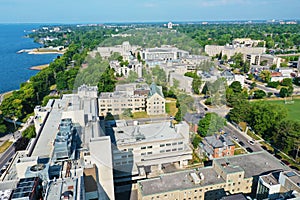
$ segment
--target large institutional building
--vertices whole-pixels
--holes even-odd
[[[154,82],[150,86],[143,84],[144,85],[132,84],[128,84],[117,86],[115,92],[104,92],[100,93],[99,100],[99,116],[106,116],[108,112],[113,115],[118,115],[123,113],[126,109],[130,109],[132,113],[137,112],[147,112],[148,115],[165,115],[165,101],[161,86],[157,86]]]

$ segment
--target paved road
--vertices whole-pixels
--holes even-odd
[[[256,87],[259,89],[264,91],[268,93],[269,92],[274,93],[278,93],[280,92],[276,89],[267,87],[263,85],[257,84],[256,83]],[[253,83],[253,81],[247,80],[245,80],[245,83],[249,85],[252,83]]]
[[[225,128],[224,126],[224,130],[234,141],[234,137],[238,138],[238,141],[236,142],[242,142],[245,144],[242,146],[245,150],[247,147],[252,149],[254,153],[255,152],[261,151],[263,150],[258,142],[253,145],[249,144],[249,142],[248,142],[250,138],[249,136],[242,132],[238,129],[229,125],[228,124]]]
[[[15,149],[14,145],[12,145],[3,153],[2,153],[0,161],[0,168],[2,168],[9,160],[15,153]]]

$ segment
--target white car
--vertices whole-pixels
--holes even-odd
[[[248,143],[252,145],[256,144],[255,143],[254,141],[250,140],[248,140]]]
[[[239,140],[234,134],[233,137],[236,142],[237,141]]]

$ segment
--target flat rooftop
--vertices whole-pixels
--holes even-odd
[[[236,166],[244,170],[245,172],[245,178],[249,178],[255,176],[263,175],[268,174],[275,171],[284,170],[290,170],[290,168],[281,162],[272,155],[265,151],[260,151],[262,152],[256,152],[254,153],[235,156],[222,158],[218,158],[213,161],[214,162],[219,165],[223,166],[224,171],[228,173],[232,173],[231,172],[230,170]]]
[[[53,106],[46,121],[44,126],[33,151],[32,156],[47,157],[51,157],[52,152],[54,147],[53,143],[57,134],[59,130],[58,128],[64,112],[72,111],[76,111],[83,110],[85,114],[91,115],[91,118],[96,119],[98,115],[97,108],[97,102],[96,98],[87,98],[85,97],[81,98],[76,94],[67,94],[69,95],[64,95],[62,99],[55,99]],[[83,116],[74,116],[74,118],[78,117],[79,118],[83,118]],[[79,123],[77,122],[72,119],[72,123]]]
[[[183,135],[180,133],[185,130],[183,126],[185,125],[188,126],[185,124],[180,124],[176,125],[176,128],[174,128],[170,127],[170,122],[164,122],[160,123],[157,123],[141,125],[133,126],[123,126],[115,127],[113,128],[117,145],[123,145],[141,142],[139,143],[152,142],[164,140],[168,140],[179,139],[183,138]],[[141,138],[143,139],[138,139],[136,138]]]
[[[215,184],[219,184],[226,183],[226,182],[222,177],[218,178],[218,175],[215,170],[211,167],[207,167],[199,170],[200,171],[190,170],[161,175],[160,177],[141,181],[139,182],[143,195],[151,195],[161,193],[178,190],[183,190],[193,188],[197,188],[201,186],[203,186],[203,187]],[[195,184],[192,180],[190,174],[195,172],[198,174],[202,173],[204,175],[204,179],[200,181],[200,184]]]

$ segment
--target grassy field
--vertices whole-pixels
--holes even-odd
[[[170,99],[166,99],[169,101],[167,101],[165,106],[166,112],[167,113],[171,116],[175,116],[177,112],[178,108],[176,108],[176,100],[174,99],[168,98]]]
[[[285,104],[285,101],[283,100],[274,100],[266,101],[269,103],[273,104],[282,105],[288,109],[288,119],[295,120],[300,122],[300,99],[293,99],[294,103],[292,104]]]
[[[7,141],[4,142],[0,147],[0,153],[2,153],[13,143],[11,142],[7,140]]]

